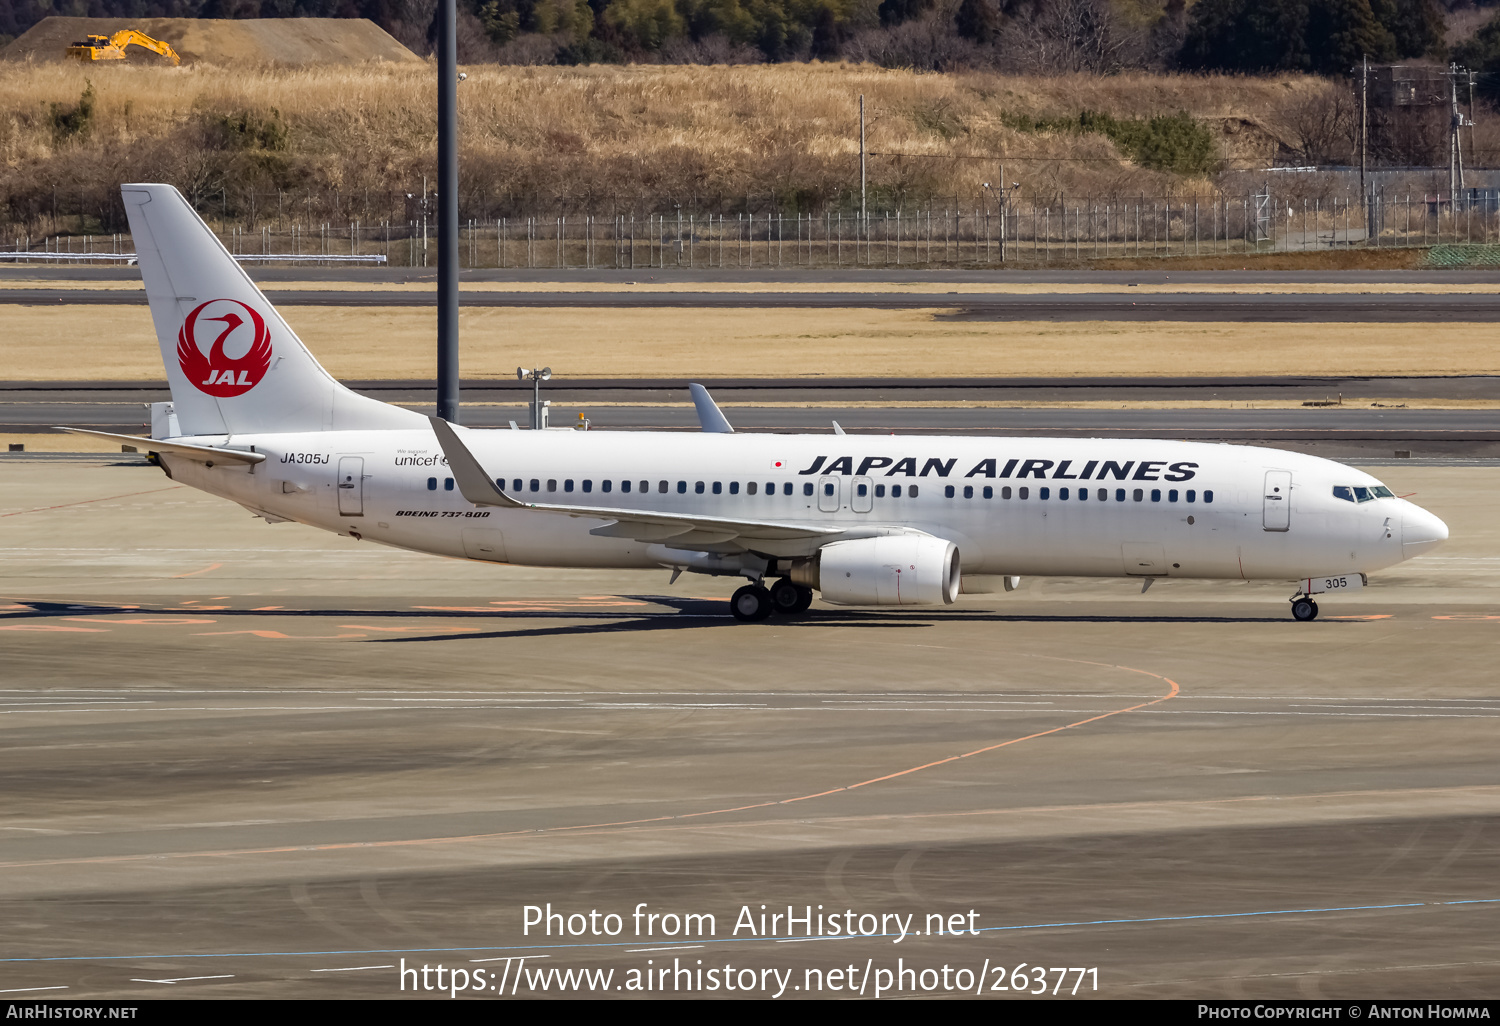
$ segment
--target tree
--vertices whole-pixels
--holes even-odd
[[[1325,74],[1343,74],[1364,56],[1379,61],[1393,60],[1397,51],[1394,36],[1373,14],[1370,0],[1202,0],[1195,6],[1181,56],[1183,66],[1246,72],[1307,71]]]

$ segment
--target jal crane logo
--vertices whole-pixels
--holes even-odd
[[[189,381],[202,392],[220,398],[237,397],[257,385],[270,367],[272,346],[264,318],[253,308],[238,300],[216,299],[201,304],[189,313],[179,333],[178,359],[182,370]],[[212,339],[205,354],[204,343]]]

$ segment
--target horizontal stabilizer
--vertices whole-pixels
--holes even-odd
[[[166,441],[158,439],[106,432],[96,430],[68,427],[59,427],[64,431],[106,439],[136,446],[142,451],[164,453],[180,456],[202,463],[235,462],[252,465],[264,462],[266,458],[264,454],[249,451]]]

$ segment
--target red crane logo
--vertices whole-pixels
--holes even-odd
[[[270,367],[272,352],[270,336],[263,317],[246,303],[231,299],[215,299],[201,304],[189,313],[179,333],[178,359],[182,370],[190,383],[206,394],[220,398],[228,398],[243,394],[258,384]],[[198,334],[200,321],[223,324],[206,351]],[[216,316],[203,316],[209,307],[215,307]],[[242,350],[241,355],[229,356],[228,351]]]

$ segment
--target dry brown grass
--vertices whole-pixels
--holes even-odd
[[[1057,118],[1093,108],[1122,118],[1187,111],[1218,126],[1220,149],[1231,160],[1265,161],[1275,150],[1281,113],[1329,85],[1317,79],[1129,75],[1044,78],[975,73],[923,74],[861,66],[816,63],[748,66],[471,67],[460,94],[465,216],[489,216],[503,209],[638,210],[719,206],[745,202],[764,210],[773,191],[783,208],[857,197],[857,97],[867,98],[871,190],[880,205],[950,196],[972,208],[1005,157],[1005,178],[1040,196],[1207,194],[1208,184],[1143,170],[1123,160],[1102,135],[1018,133],[1001,122],[1004,113]],[[85,205],[103,207],[114,184],[129,180],[168,180],[203,200],[225,188],[230,214],[249,217],[248,187],[271,192],[255,208],[262,215],[277,189],[318,194],[322,218],[406,218],[395,197],[419,189],[436,162],[432,68],[379,65],[295,69],[99,67],[14,63],[0,65],[0,189],[24,215],[50,210],[54,187],[66,212],[82,187]],[[286,149],[263,152],[222,131],[222,116],[274,117],[288,129]],[[75,105],[88,80],[94,82],[98,108],[88,133],[63,140],[53,131],[51,104]]]
[[[467,308],[461,312],[464,376],[507,378],[518,363],[542,356],[560,377],[645,377],[662,378],[802,376],[929,377],[936,374],[986,377],[1216,375],[1451,375],[1500,373],[1500,350],[1491,324],[1328,324],[1152,322],[993,322],[944,320],[940,310],[883,311],[862,309],[640,310]],[[109,344],[77,329],[81,311],[61,306],[11,308],[6,315],[10,373],[28,380],[75,379],[161,380],[163,373],[147,309],[136,306],[86,308],[89,321],[111,324]],[[401,308],[288,307],[281,311],[331,373],[345,379],[431,378],[434,325],[431,311]],[[1433,336],[1444,339],[1440,348],[1416,343]]]

